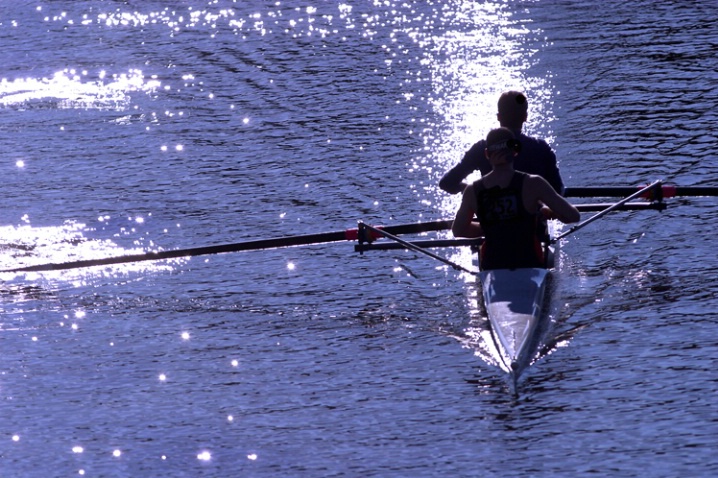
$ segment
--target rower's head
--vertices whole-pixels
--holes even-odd
[[[494,161],[511,162],[521,149],[521,144],[516,138],[514,133],[508,128],[504,127],[500,127],[492,130],[488,133],[486,140],[486,147],[485,152],[487,159]]]
[[[528,105],[528,101],[525,95],[518,91],[507,91],[502,94],[498,101],[498,109],[497,118],[500,125],[516,131],[520,131],[524,123],[527,119]]]

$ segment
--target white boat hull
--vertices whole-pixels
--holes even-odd
[[[547,284],[551,271],[541,268],[525,268],[527,269],[503,270],[505,269],[482,271],[479,275],[482,286],[485,307],[497,348],[508,371],[517,375],[530,363],[534,355],[537,339],[536,335],[543,314]]]

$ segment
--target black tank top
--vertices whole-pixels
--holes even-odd
[[[522,190],[526,174],[516,171],[507,188],[502,189],[497,186],[489,189],[485,188],[481,180],[474,182],[474,188],[478,206],[477,217],[483,228],[485,237],[480,256],[481,269],[506,269],[544,267],[543,255],[537,226],[538,215],[526,210],[523,203]]]

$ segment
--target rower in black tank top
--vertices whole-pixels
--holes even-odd
[[[480,252],[480,265],[482,270],[545,267],[541,242],[538,232],[539,218],[537,213],[527,211],[524,206],[522,193],[523,183],[527,174],[516,171],[507,188],[494,187],[487,190],[480,179],[474,185],[478,208],[476,215],[484,231],[485,239]]]

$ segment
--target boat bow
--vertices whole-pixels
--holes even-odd
[[[551,274],[549,270],[541,268],[503,269],[482,271],[479,275],[483,291],[484,303],[493,334],[502,359],[508,370],[517,375],[530,363],[536,346],[535,337],[543,312],[546,293],[546,285]]]

